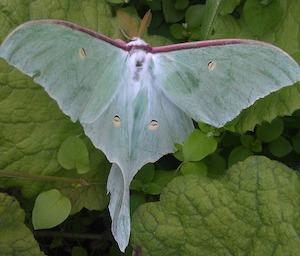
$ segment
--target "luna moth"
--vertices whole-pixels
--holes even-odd
[[[147,163],[156,161],[164,155],[175,151],[174,143],[182,143],[194,130],[193,119],[217,127],[221,127],[236,117],[244,109],[252,105],[256,100],[284,87],[291,85],[300,80],[300,69],[297,63],[286,53],[277,47],[260,41],[236,39],[213,40],[180,44],[158,47],[152,47],[140,38],[135,37],[127,44],[119,40],[115,40],[70,22],[58,20],[37,20],[24,23],[11,32],[3,42],[0,49],[0,56],[10,64],[33,78],[36,83],[40,84],[57,103],[61,110],[75,122],[79,120],[86,134],[97,148],[102,150],[112,165],[108,179],[107,188],[111,196],[109,206],[112,222],[112,232],[122,252],[126,249],[130,235],[129,185],[140,168]]]

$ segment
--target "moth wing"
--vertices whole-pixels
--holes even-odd
[[[210,45],[206,42],[201,42],[189,44],[183,44],[166,51],[167,47],[160,47],[155,56],[155,72],[161,79],[164,91],[169,98],[173,102],[196,121],[201,121],[216,127],[220,127],[240,114],[242,110],[252,105],[256,100],[284,87],[291,85],[300,80],[300,69],[298,64],[287,54],[274,46],[262,42],[242,40],[236,41],[232,43],[228,40],[221,40],[218,44]]]
[[[107,38],[101,35],[68,22],[52,20],[41,20],[28,22],[21,25],[8,35],[2,44],[0,50],[0,56],[16,67],[24,73],[34,78],[35,82],[43,86],[49,95],[56,100],[59,106],[64,113],[71,117],[72,121],[81,120],[86,122],[90,122],[96,118],[107,106],[120,85],[122,77],[123,67],[127,52],[113,44],[113,40]]]

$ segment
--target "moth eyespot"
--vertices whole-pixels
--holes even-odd
[[[81,59],[84,59],[86,56],[86,52],[84,48],[80,48],[79,51],[79,55]]]
[[[117,115],[113,117],[113,123],[115,127],[120,127],[121,125],[121,120],[119,116]]]
[[[215,61],[211,61],[209,62],[208,63],[208,69],[209,71],[213,71],[216,67],[216,65],[217,65]]]
[[[148,128],[149,130],[153,131],[157,129],[159,125],[157,120],[152,120],[149,125]]]

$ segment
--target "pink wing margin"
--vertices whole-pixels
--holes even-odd
[[[63,25],[82,32],[94,37],[102,40],[112,45],[122,49],[129,52],[132,48],[139,49],[143,49],[148,52],[155,54],[156,53],[161,53],[180,50],[187,49],[209,47],[232,44],[254,44],[263,46],[268,47],[281,52],[286,55],[289,55],[285,51],[271,44],[265,42],[253,40],[245,39],[221,39],[201,41],[182,43],[170,45],[154,47],[142,45],[129,45],[121,39],[116,39],[116,40],[99,33],[74,23],[62,20],[48,19],[42,19],[38,20],[34,20],[25,23],[19,26],[21,27],[30,23],[53,23]]]
[[[66,21],[62,20],[48,19],[38,19],[40,20],[35,20],[29,21],[20,25],[19,28],[21,28],[29,24],[36,23],[52,23],[61,25],[80,31],[89,35],[107,42],[108,43],[124,50],[127,51],[129,50],[126,43],[120,39],[115,40],[106,36],[89,29],[71,22]]]
[[[252,44],[259,45],[267,47],[272,48],[275,50],[278,50],[286,55],[289,55],[281,49],[271,44],[264,42],[255,40],[245,39],[217,39],[215,40],[209,40],[192,42],[169,45],[156,47],[152,47],[152,53],[160,53],[174,51],[179,50],[196,48],[209,47],[224,45],[233,44]]]

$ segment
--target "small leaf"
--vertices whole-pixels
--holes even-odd
[[[203,177],[207,177],[207,167],[205,163],[198,161],[200,162],[185,162],[181,165],[180,172],[184,175],[195,175]]]
[[[154,183],[159,185],[159,186],[163,188],[164,187],[168,184],[171,180],[180,175],[179,172],[169,171],[157,170],[159,171],[155,171],[155,175],[153,181]]]
[[[229,167],[232,166],[232,165],[244,160],[250,156],[254,155],[253,154],[253,152],[244,146],[242,145],[235,147],[230,153],[228,159],[228,165]]]
[[[199,27],[199,31],[200,33],[200,26],[202,23],[205,7],[205,5],[192,5],[186,10],[185,15],[185,19],[188,26],[188,28],[190,28]]]
[[[62,143],[58,151],[57,158],[62,167],[68,170],[75,169],[76,169],[79,174],[83,174],[88,172],[90,167],[89,166],[89,159],[87,147],[81,139],[75,136],[71,136],[62,142]]]
[[[191,28],[188,29],[189,34],[188,36],[188,40],[193,41],[199,41],[200,39],[200,25],[199,27],[195,27]]]
[[[146,188],[145,193],[152,195],[159,195],[161,193],[162,189],[163,188],[159,185],[155,183],[149,183],[147,186],[147,190]]]
[[[204,133],[197,129],[195,129],[193,133],[186,139],[183,145],[183,150],[184,161],[188,162],[189,161],[199,161],[216,150],[218,144],[215,138],[213,137],[209,137]]]
[[[283,137],[282,136],[280,137],[274,141],[272,141],[269,145],[269,147],[271,154],[275,156],[280,158],[285,156],[289,154],[293,149],[289,141]]]
[[[176,159],[180,161],[184,161],[184,159],[182,151],[182,145],[180,144],[175,143],[175,148],[178,150],[174,153],[173,154],[173,155]]]
[[[271,123],[265,122],[262,123],[262,125],[259,125],[256,130],[256,134],[259,139],[264,142],[268,142],[266,143],[273,141],[279,137],[282,133],[284,129],[284,124],[281,118],[275,118]]]
[[[53,189],[42,193],[38,195],[35,202],[32,214],[32,222],[35,229],[45,229],[54,227],[62,223],[69,215],[71,211],[71,203],[69,199],[61,194],[61,192],[55,189]]]
[[[182,10],[178,10],[175,8],[174,1],[172,0],[162,0],[162,6],[165,19],[167,23],[174,23],[182,20],[184,16],[185,12]]]
[[[219,136],[220,134],[220,130],[221,132],[222,128],[216,128],[212,126],[205,123],[199,122],[198,123],[199,129],[210,136],[210,134],[214,136]]]
[[[184,39],[184,33],[186,33],[186,29],[180,24],[176,23],[170,26],[170,31],[172,35],[173,36],[175,37],[173,38],[180,39]]]
[[[262,150],[262,145],[260,140],[258,139],[254,139],[253,136],[249,135],[245,134],[247,135],[241,135],[240,139],[243,146],[244,146],[254,152],[261,152]]]
[[[206,157],[206,158],[202,160],[206,165],[208,169],[207,171],[208,173],[208,177],[213,177],[220,176],[224,175],[226,170],[227,170],[227,164],[224,158],[218,154],[216,153],[215,153]]]
[[[141,191],[143,186],[143,183],[136,179],[133,179],[131,183],[130,184],[130,190]]]

